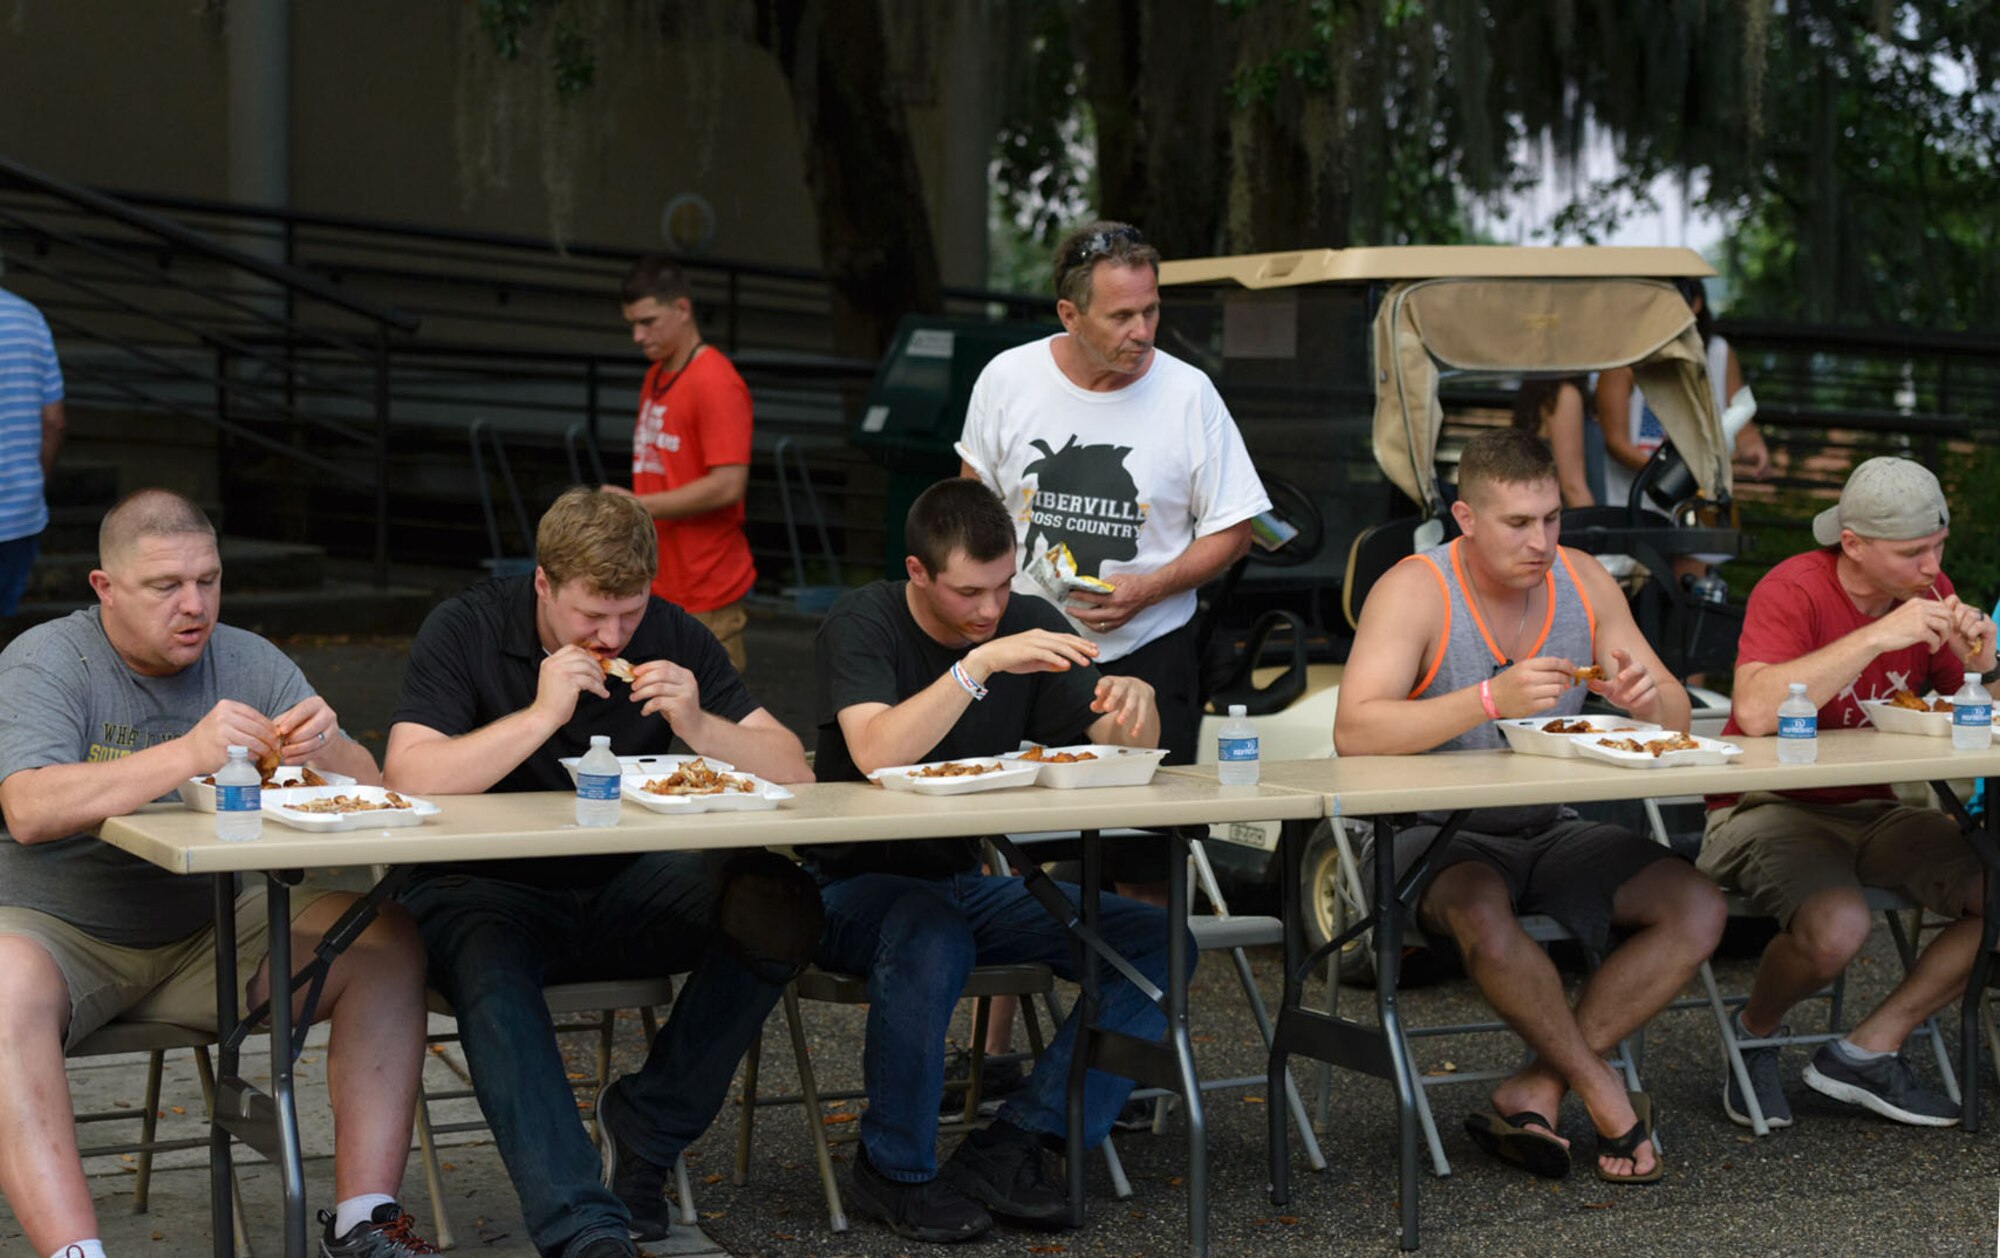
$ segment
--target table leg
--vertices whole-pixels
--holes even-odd
[[[1961,1125],[1966,1132],[1977,1133],[1980,1125],[1981,1049],[1979,1038],[1979,1007],[1992,975],[1996,942],[2000,942],[2000,798],[1994,794],[2000,779],[1984,779],[1986,804],[1983,819],[1974,819],[1945,780],[1931,783],[1945,809],[1957,817],[1963,834],[1984,866],[1981,938],[1961,1001]]]
[[[1283,988],[1268,1061],[1267,1097],[1279,1096],[1289,1069],[1289,1046],[1286,1038],[1275,1031],[1302,1007],[1304,986],[1299,975],[1303,936],[1301,909],[1303,842],[1298,821],[1281,824],[1278,855],[1281,873],[1281,912],[1283,959]],[[1268,1190],[1272,1204],[1282,1206],[1290,1202],[1288,1113],[1285,1105],[1269,1104]]]
[[[234,878],[230,875],[214,875],[213,881],[216,963],[217,1028],[220,1039],[217,1050],[217,1078],[234,1078],[239,1072],[240,1045],[228,1034],[238,1023],[240,1014],[237,999]],[[219,1089],[210,1106],[211,1227],[214,1258],[235,1258],[234,1231],[232,1226],[233,1160],[232,1136],[224,1121]]]
[[[1403,916],[1394,869],[1394,828],[1389,818],[1376,818],[1374,889],[1375,932],[1373,941],[1376,960],[1378,1017],[1389,1056],[1397,1099],[1399,1126],[1400,1212],[1400,1246],[1406,1250],[1418,1249],[1419,1137],[1415,1077],[1401,1029],[1397,998],[1402,952]]]
[[[1084,1091],[1099,1008],[1099,983],[1096,953],[1077,939],[1077,978],[1079,985],[1077,1024],[1066,1090],[1066,1167],[1072,1226],[1081,1227],[1085,1220]],[[1082,878],[1079,910],[1083,927],[1093,939],[1097,935],[1098,901],[1101,885],[1101,835],[1095,830],[1082,832]]]
[[[1202,1088],[1195,1064],[1188,1022],[1188,995],[1190,972],[1187,927],[1189,902],[1187,841],[1177,830],[1169,833],[1167,936],[1168,940],[1166,1002],[1167,1032],[1180,1078],[1180,1091],[1187,1110],[1188,1138],[1188,1205],[1190,1225],[1190,1252],[1199,1258],[1208,1252],[1209,1196],[1208,1154]],[[1280,1089],[1267,1096],[1268,1108],[1283,1111],[1285,1093]]]
[[[278,996],[291,986],[283,977],[292,975],[289,889],[299,876],[292,871],[275,871],[266,874],[269,932],[267,958],[272,996],[270,1001],[271,1097],[274,1104],[285,1218],[285,1252],[288,1258],[307,1258],[307,1210],[293,1074],[293,1013],[291,1000]]]

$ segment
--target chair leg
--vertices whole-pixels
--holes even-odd
[[[674,1175],[680,1213],[679,1222],[687,1226],[695,1226],[699,1220],[692,1193],[689,1173],[687,1169],[685,1154],[676,1158],[674,1169]]]
[[[232,1160],[230,1173],[232,1181],[232,1229],[237,1250],[242,1258],[255,1258],[244,1212],[244,1200],[239,1173],[240,1163]],[[212,1116],[214,1112],[216,1084],[212,1061],[206,1046],[194,1049],[197,1071],[207,1112]]]
[[[1416,1117],[1429,1151],[1435,1176],[1439,1178],[1450,1177],[1452,1169],[1444,1150],[1429,1101],[1425,1077],[1416,1067],[1408,1037],[1406,1032],[1400,1036],[1401,1051],[1413,1084]]]
[[[437,1151],[428,1108],[429,1100],[427,1091],[420,1081],[414,1111],[414,1124],[427,1191],[431,1202],[433,1219],[433,1244],[442,1251],[455,1248],[456,1241],[450,1224],[440,1156]]]
[[[990,1022],[990,998],[982,997],[975,1000],[968,1079],[959,1120],[968,1126],[976,1121],[983,1089],[985,1065],[985,1044]]]
[[[1123,1199],[1132,1196],[1132,1189],[1111,1137],[1107,1136],[1101,1147],[1116,1197]],[[1022,1000],[1021,1007],[1028,1012],[1027,1024],[1031,1047],[1038,1062],[1044,1048],[1041,1032],[1034,1015],[1032,1000]],[[1052,989],[1042,993],[1043,1003],[1049,1017],[1051,1029],[1059,1029],[1065,1016],[1060,1003]]]
[[[802,1015],[795,987],[788,985],[782,998],[797,1065],[803,1102],[802,1111],[809,1128],[828,1209],[830,1229],[837,1233],[845,1232],[848,1226],[832,1162],[817,1085],[802,1024]]]
[[[742,1089],[739,1099],[738,1137],[735,1158],[733,1180],[734,1186],[741,1187],[747,1184],[753,1137],[753,1130],[758,1090],[762,1042],[761,1028],[747,1051]]]
[[[1996,1086],[2000,1086],[2000,1025],[1996,1025],[1994,1009],[1996,1001],[1989,991],[1982,998],[1980,1005],[1980,1017],[1985,1033],[1988,1057],[1994,1068]]]
[[[1710,1005],[1727,1068],[1736,1081],[1739,1094],[1744,1098],[1754,1137],[1764,1137],[1771,1131],[1748,1075],[1735,1032],[1732,1015],[1721,993],[1709,962],[1703,961],[1698,972]]]
[[[1258,988],[1244,948],[1230,949],[1241,986],[1266,1050],[1272,1045],[1273,1031],[1267,1008]],[[1294,1079],[1287,1069],[1285,1080],[1286,1096],[1282,1102],[1290,1107],[1294,1124],[1297,1128],[1313,1171],[1325,1171],[1327,1163],[1311,1125]],[[1274,1097],[1267,1103],[1279,1103]]]
[[[148,1212],[153,1154],[153,1146],[156,1140],[162,1076],[165,1052],[161,1049],[153,1049],[149,1055],[144,1107],[141,1128],[141,1149],[138,1155],[133,1207],[135,1215]]]

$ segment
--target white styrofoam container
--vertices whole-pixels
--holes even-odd
[[[1033,785],[1043,767],[1032,763],[1022,764],[997,757],[962,757],[954,761],[940,761],[914,765],[886,767],[869,774],[869,778],[887,789],[936,796],[956,795]],[[912,775],[918,770],[947,763],[995,765],[999,770],[974,776],[925,778]]]
[[[1145,785],[1149,783],[1167,753],[1167,749],[1145,749],[1086,744],[1043,747],[1044,754],[1090,752],[1096,759],[1067,763],[1023,760],[1026,749],[1000,757],[1011,764],[1039,766],[1036,786],[1060,789]]]
[[[1626,717],[1601,714],[1586,714],[1571,717],[1541,716],[1529,718],[1507,719],[1495,722],[1505,737],[1511,750],[1519,753],[1560,758],[1573,758],[1577,755],[1573,735],[1544,733],[1543,727],[1558,720],[1573,723],[1587,723],[1593,731],[1604,733],[1629,731],[1639,734],[1655,733],[1661,729],[1659,725]]]
[[[1951,712],[1920,712],[1903,708],[1883,700],[1867,700],[1859,703],[1876,727],[1887,732],[1947,737],[1951,734],[1953,716]],[[1926,696],[1925,702],[1929,703],[1934,696]]]
[[[213,813],[215,809],[215,786],[198,777],[187,780],[178,792],[185,807],[193,811]],[[268,801],[270,791],[280,789],[299,789],[294,785],[302,773],[301,766],[281,766],[274,772],[273,781],[276,785],[266,788]],[[350,776],[320,769],[314,770],[329,786],[352,786],[356,780]]]
[[[752,792],[726,792],[708,795],[662,795],[644,791],[644,783],[651,778],[671,774],[672,768],[668,767],[658,772],[639,774],[627,773],[621,780],[621,798],[656,813],[687,815],[715,811],[758,811],[775,809],[783,802],[795,798],[794,793],[785,787],[748,774],[737,775],[748,779],[755,788]],[[706,762],[719,772],[730,772],[714,761]],[[693,757],[678,757],[683,760]]]
[[[707,766],[719,772],[734,772],[734,765],[711,758],[680,754],[666,755],[621,755],[617,757],[620,763],[622,776],[628,778],[634,775],[661,776],[669,775],[682,765],[696,759],[703,759]],[[566,769],[574,786],[581,757],[562,757],[559,762]]]
[[[427,818],[439,814],[440,809],[428,800],[397,792],[411,807],[404,809],[382,809],[349,813],[327,814],[298,811],[288,805],[341,795],[358,796],[379,801],[390,792],[383,786],[339,786],[291,788],[266,792],[262,802],[263,816],[295,829],[316,832],[328,832],[409,827],[419,825]]]
[[[1696,736],[1697,747],[1656,756],[1648,752],[1632,752],[1600,746],[1599,740],[1611,735],[1570,735],[1580,756],[1626,768],[1647,769],[1720,765],[1739,759],[1743,751],[1738,745],[1720,740]]]

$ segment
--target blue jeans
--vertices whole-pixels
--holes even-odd
[[[863,1069],[869,1105],[861,1120],[861,1138],[871,1163],[888,1179],[913,1184],[934,1178],[946,1033],[969,973],[976,964],[1043,963],[1065,978],[1076,978],[1071,936],[1032,896],[1021,879],[971,871],[938,880],[872,872],[821,884],[827,926],[818,961],[822,967],[866,976],[869,1001]],[[1073,1008],[1020,1090],[1001,1110],[999,1117],[1026,1131],[1059,1139],[1065,1131],[1066,1087],[1080,1009]],[[1159,987],[1166,983],[1167,924],[1164,910],[1105,893],[1100,898],[1099,932],[1104,941]],[[1100,964],[1099,1027],[1155,1039],[1165,1031],[1165,1013],[1117,972]],[[1133,1088],[1133,1081],[1093,1069],[1086,1076],[1084,1119],[1086,1148],[1101,1143]],[[1081,902],[1078,886],[1057,883],[1073,904]]]
[[[0,617],[12,615],[17,608],[24,593],[39,550],[39,534],[0,542]]]
[[[601,1158],[583,1128],[543,994],[545,984],[688,974],[641,1070],[615,1083],[634,1129],[618,1136],[653,1164],[669,1166],[709,1125],[724,1103],[736,1066],[792,975],[789,967],[750,963],[720,935],[718,882],[701,853],[644,854],[600,887],[554,888],[446,872],[413,880],[400,899],[416,919],[431,959],[431,983],[453,1004],[473,1087],[520,1199],[530,1236],[542,1254],[556,1254],[600,1235],[626,1238],[628,1211],[601,1181]],[[761,852],[758,873],[803,882],[805,875],[779,856]]]

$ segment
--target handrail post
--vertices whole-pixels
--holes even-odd
[[[386,589],[388,585],[388,558],[390,403],[389,343],[387,326],[379,323],[376,328],[375,367],[375,403],[376,417],[374,578],[377,589]]]
[[[592,467],[601,468],[603,463],[601,444],[598,428],[600,393],[600,367],[598,358],[592,357],[586,363],[586,432],[592,456]]]

